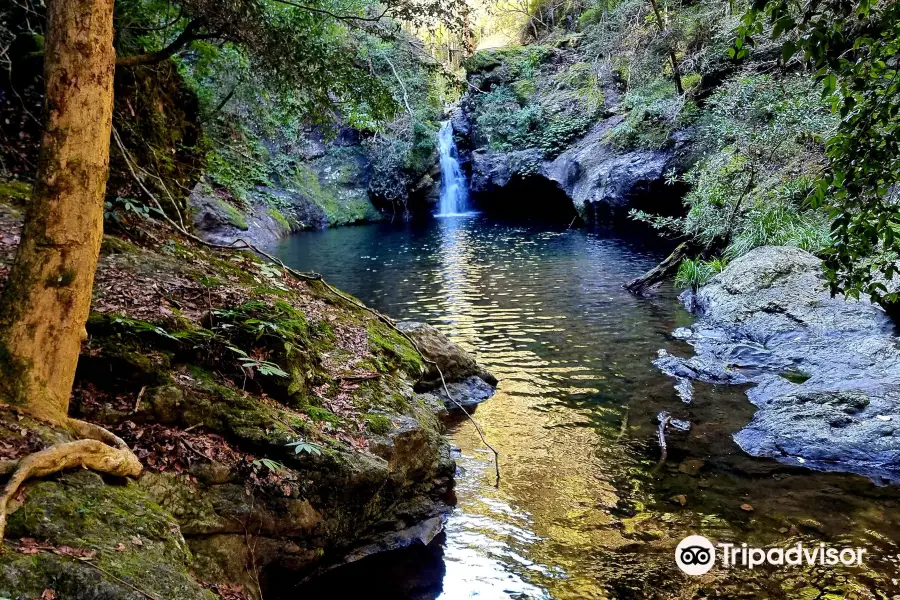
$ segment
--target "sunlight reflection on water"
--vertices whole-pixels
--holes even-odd
[[[640,241],[594,233],[493,223],[483,216],[438,219],[424,226],[366,226],[298,235],[281,242],[275,252],[291,266],[319,271],[335,284],[395,318],[430,322],[472,353],[502,381],[496,396],[476,411],[488,439],[501,453],[502,481],[494,488],[492,458],[467,420],[451,425],[451,442],[459,447],[458,506],[447,520],[440,593],[425,592],[407,597],[449,600],[465,598],[503,599],[672,598],[687,583],[675,569],[670,553],[681,536],[701,530],[738,540],[748,516],[738,508],[751,494],[760,514],[803,515],[819,506],[828,513],[837,497],[845,499],[844,512],[831,519],[816,514],[828,531],[865,538],[869,529],[897,528],[897,502],[888,499],[878,504],[840,492],[848,486],[868,491],[871,486],[839,478],[801,473],[767,478],[746,475],[781,467],[744,456],[731,441],[731,433],[749,420],[752,409],[741,391],[699,386],[693,406],[681,404],[667,379],[650,364],[660,347],[682,354],[689,350],[669,337],[670,332],[691,322],[668,286],[652,299],[636,298],[623,290],[621,284],[656,264],[667,248],[649,248]],[[660,409],[696,423],[688,437],[671,442],[669,466],[660,478],[649,473],[658,458],[654,417]],[[678,472],[678,461],[693,456],[710,461],[709,474],[698,479]],[[754,534],[778,538],[782,523],[772,520]],[[718,585],[744,585],[745,574],[721,574]],[[668,498],[684,492],[691,499],[687,507],[673,507]],[[777,586],[764,597],[793,597]]]

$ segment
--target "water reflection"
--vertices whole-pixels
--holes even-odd
[[[670,338],[668,332],[691,321],[668,287],[653,299],[634,298],[620,284],[655,264],[668,249],[648,247],[643,241],[590,232],[499,224],[478,216],[464,219],[445,218],[420,227],[367,226],[299,235],[284,241],[275,251],[290,265],[322,272],[329,280],[396,318],[431,322],[469,350],[501,379],[499,393],[476,412],[488,438],[501,454],[502,482],[494,488],[492,458],[467,420],[451,426],[452,443],[459,447],[458,507],[448,519],[439,570],[428,570],[438,581],[426,592],[395,592],[392,598],[690,598],[701,592],[710,597],[794,598],[805,585],[810,598],[849,588],[895,590],[896,564],[886,560],[862,572],[836,571],[809,573],[714,571],[699,584],[679,574],[670,556],[676,542],[689,533],[702,532],[712,539],[781,543],[786,540],[845,540],[865,545],[884,558],[897,552],[899,505],[894,490],[877,489],[856,477],[815,474],[744,456],[731,440],[731,433],[747,422],[754,411],[741,391],[698,385],[694,404],[685,406],[650,362],[660,347],[679,354],[689,350]],[[658,459],[654,418],[661,409],[694,423],[690,432],[671,437],[669,462],[657,477],[649,472]],[[420,584],[415,572],[405,575],[388,575]],[[698,470],[681,468],[689,460],[700,461]],[[755,506],[752,514],[739,508],[743,503]]]

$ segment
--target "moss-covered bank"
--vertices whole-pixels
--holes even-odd
[[[369,312],[354,306],[316,281],[302,281],[246,253],[215,253],[174,239],[142,245],[107,235],[96,277],[94,299],[72,400],[72,415],[104,425],[125,439],[147,467],[139,481],[105,480],[90,472],[68,473],[26,485],[12,518],[0,562],[0,597],[39,598],[46,588],[68,598],[139,598],[144,591],[158,598],[212,598],[216,590],[241,588],[246,597],[258,597],[265,586],[301,578],[358,550],[377,551],[383,540],[446,511],[454,470],[437,415],[445,409],[431,396],[414,393],[413,386],[423,373],[423,362],[408,341]],[[4,429],[0,458],[16,458],[67,437],[0,406],[0,424]],[[4,203],[1,213],[8,234],[0,238],[0,275],[4,275],[20,228],[19,211]]]

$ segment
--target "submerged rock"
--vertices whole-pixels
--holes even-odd
[[[894,325],[882,310],[872,303],[830,296],[821,269],[821,261],[805,251],[787,247],[761,247],[736,260],[695,294],[686,293],[685,301],[700,317],[688,333],[681,328],[676,335],[691,344],[698,354],[686,359],[662,353],[654,364],[672,377],[731,384],[754,383],[747,396],[758,409],[751,422],[734,436],[737,443],[750,455],[770,457],[789,463],[824,470],[851,471],[889,482],[900,482],[900,348]]]

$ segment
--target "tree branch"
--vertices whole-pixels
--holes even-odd
[[[324,9],[304,5],[287,0],[274,0],[275,2],[303,10],[325,15],[343,21],[353,21],[378,22],[387,15],[391,8],[390,5],[386,8],[378,15],[374,17],[363,17],[355,15],[340,15]]]
[[[166,47],[159,51],[138,55],[117,58],[116,63],[116,67],[129,67],[153,64],[161,62],[171,57],[190,43],[197,40],[214,38],[218,36],[210,34],[199,34],[198,32],[202,26],[200,20],[191,20],[179,36],[171,43]]]

